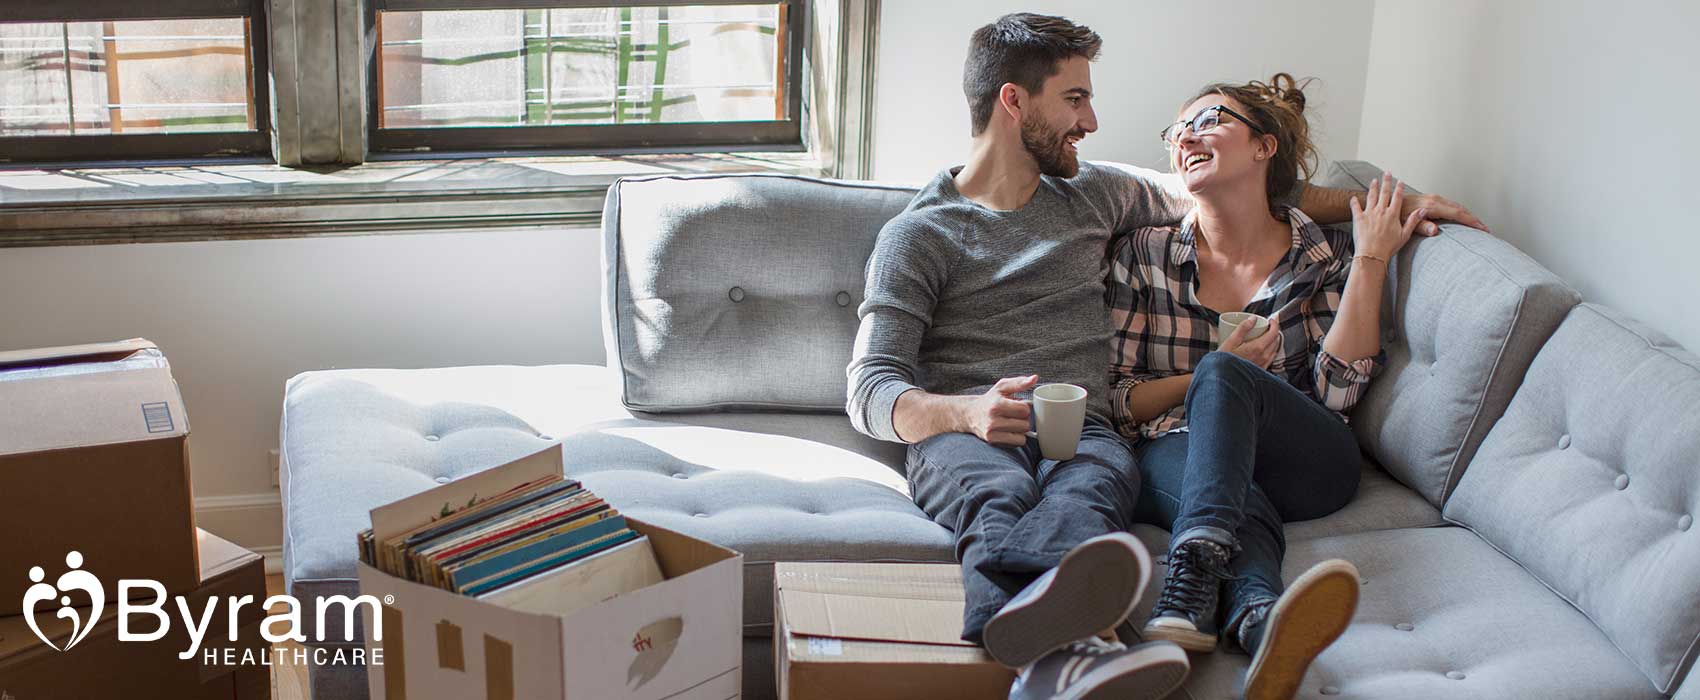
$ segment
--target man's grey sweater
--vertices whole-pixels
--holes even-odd
[[[964,197],[954,186],[955,168],[942,172],[918,192],[905,211],[884,225],[866,268],[866,296],[858,311],[861,320],[849,372],[847,411],[856,430],[879,439],[902,442],[893,426],[893,409],[899,395],[917,388],[936,394],[982,394],[1001,378],[1038,374],[1040,383],[1069,382],[1088,389],[1088,410],[1103,419],[1108,413],[1111,326],[1104,297],[1107,246],[1112,233],[1178,222],[1193,205],[1178,177],[1126,166],[1082,162],[1078,176],[1066,179],[1043,176],[1031,200],[1018,210],[991,210]]]

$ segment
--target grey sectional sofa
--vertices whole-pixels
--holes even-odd
[[[569,473],[631,514],[738,549],[745,554],[745,696],[772,697],[772,562],[789,560],[952,561],[951,536],[910,503],[902,474],[903,448],[855,434],[843,413],[845,369],[855,332],[863,266],[881,224],[904,208],[912,189],[794,177],[725,175],[628,179],[610,189],[604,225],[604,329],[610,365],[311,371],[288,382],[282,426],[286,582],[297,597],[354,593],[354,539],[370,508],[560,441]],[[1300,695],[1358,698],[1700,698],[1700,679],[1685,683],[1700,637],[1700,529],[1700,360],[1614,310],[1579,303],[1572,289],[1507,244],[1481,232],[1448,226],[1446,235],[1412,244],[1396,261],[1397,284],[1387,297],[1389,366],[1352,418],[1366,456],[1360,494],[1344,511],[1289,527],[1289,574],[1329,556],[1354,560],[1364,576],[1361,609],[1351,629],[1313,668]],[[1244,655],[1194,656],[1195,673],[1178,698],[1237,698]],[[315,699],[365,697],[364,668],[323,666],[310,672]],[[1366,163],[1335,164],[1322,184],[1351,185],[1374,173]],[[1166,548],[1167,532],[1142,525],[1136,533],[1156,552]],[[322,645],[357,645],[332,618]]]

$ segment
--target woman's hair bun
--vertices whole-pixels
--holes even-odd
[[[1276,74],[1266,83],[1253,81],[1252,85],[1261,91],[1271,100],[1287,104],[1294,112],[1302,114],[1306,103],[1306,99],[1303,89],[1309,86],[1312,79],[1306,79],[1302,85],[1290,74],[1282,72]]]

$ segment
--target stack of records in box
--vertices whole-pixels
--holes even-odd
[[[465,504],[446,504],[430,522],[380,542],[370,529],[359,534],[360,556],[365,563],[396,577],[531,612],[560,613],[656,583],[663,580],[647,538],[629,528],[620,512],[575,481],[551,474],[486,498],[475,497]]]

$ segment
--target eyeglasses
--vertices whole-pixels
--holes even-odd
[[[1195,135],[1208,133],[1216,128],[1220,123],[1220,114],[1225,113],[1245,124],[1257,134],[1267,133],[1246,117],[1222,105],[1215,105],[1201,109],[1192,119],[1179,120],[1162,131],[1160,137],[1170,151],[1176,150],[1186,128],[1190,126]]]

